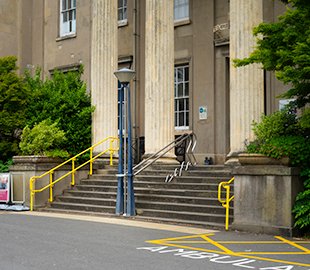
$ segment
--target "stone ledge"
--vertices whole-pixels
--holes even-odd
[[[270,175],[291,176],[299,176],[301,171],[301,169],[296,167],[291,167],[272,165],[267,166],[265,165],[255,165],[253,166],[238,166],[234,167],[232,174],[235,175]]]

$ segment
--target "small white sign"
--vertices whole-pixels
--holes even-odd
[[[199,120],[207,120],[207,106],[200,106],[199,109]]]

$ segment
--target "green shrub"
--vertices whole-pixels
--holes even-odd
[[[273,138],[277,138],[283,136],[289,136],[303,133],[302,128],[298,124],[298,120],[296,116],[289,112],[291,111],[287,108],[280,111],[277,111],[272,114],[266,116],[266,115],[262,114],[260,123],[253,121],[252,125],[254,133],[258,141],[265,142]]]
[[[7,172],[9,172],[8,168],[10,165],[14,165],[13,164],[12,158],[9,158],[7,161],[3,162],[3,160],[0,160],[0,173]]]
[[[60,145],[67,140],[64,132],[57,127],[57,123],[50,124],[48,120],[44,120],[38,124],[35,124],[31,130],[28,125],[25,127],[21,136],[21,141],[19,145],[23,155],[45,155],[53,157],[64,157],[66,158],[70,155],[64,150],[59,150]]]
[[[52,79],[46,77],[43,83],[41,79],[41,69],[38,67],[36,71],[36,75],[32,77],[29,71],[25,72],[27,85],[31,91],[31,98],[27,110],[27,125],[31,128],[37,123],[50,118],[52,122],[57,122],[57,127],[65,132],[65,136],[67,139],[59,144],[59,149],[65,149],[73,156],[83,151],[91,146],[91,115],[95,108],[91,104],[91,98],[87,91],[86,85],[81,79],[83,72],[83,66],[78,70],[66,73],[58,72],[55,68]]]
[[[20,134],[26,122],[26,112],[28,101],[29,101],[30,91],[23,82],[23,78],[15,74],[15,72],[18,68],[16,65],[17,57],[12,56],[0,58],[0,160],[6,160],[19,152],[18,146],[20,141]]]

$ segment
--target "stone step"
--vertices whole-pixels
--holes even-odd
[[[152,194],[148,194],[142,193],[143,194],[135,193],[135,198],[136,202],[152,203],[156,202],[163,203],[184,204],[191,205],[196,205],[217,207],[222,208],[217,198],[203,197],[195,197],[177,196]],[[58,201],[81,200],[87,201],[88,200],[97,200],[99,205],[101,200],[109,200],[116,201],[116,193],[110,192],[97,192],[89,191],[69,190],[65,190],[63,196],[57,196],[55,200]],[[233,206],[233,202],[231,202],[231,206]]]
[[[135,200],[141,202],[139,201],[152,202],[175,203],[184,204],[186,204],[205,205],[210,206],[219,206],[221,205],[218,200],[217,198],[203,197],[192,197],[180,196],[176,196],[157,194],[149,194],[141,193],[143,194],[135,193]]]
[[[86,204],[102,206],[116,206],[116,198],[110,199],[112,198],[103,198],[85,197],[67,196],[57,196],[55,199],[56,202],[69,203]]]
[[[115,214],[115,206],[101,205],[96,205],[80,203],[75,203],[57,202],[53,202],[49,203],[50,208],[59,209],[74,210],[81,211],[100,212],[102,213]]]
[[[179,212],[181,213],[185,212],[189,212],[199,214],[216,214],[225,215],[226,211],[225,207],[220,206],[210,205],[201,205],[193,204],[165,202],[143,201],[141,201],[137,199],[135,203],[135,204],[137,211],[144,210],[150,210],[150,209],[154,210],[163,211],[163,210]],[[230,214],[233,214],[233,209],[234,208],[230,207]]]
[[[146,188],[141,188],[135,187],[134,190],[137,195],[142,194],[149,195],[153,195],[157,196],[161,195],[170,196],[185,196],[189,197],[208,198],[216,198],[216,200],[218,196],[218,192],[214,190],[191,190],[169,189],[162,189],[152,188],[154,189]],[[72,192],[85,192],[92,193],[94,192],[99,194],[98,196],[105,193],[109,194],[113,193],[116,197],[117,187],[115,186],[102,186],[94,185],[96,186],[80,185],[75,185],[77,186],[73,187]],[[226,198],[226,192],[222,191],[224,192],[221,192],[221,198]]]
[[[208,197],[217,198],[218,194],[218,190],[193,190],[179,189],[175,189],[169,188],[171,189],[152,188],[142,187],[143,188],[135,187],[134,188],[135,194],[156,194],[160,195],[160,194],[164,195],[177,196],[182,196],[199,197],[203,197],[207,198]],[[221,192],[221,196],[222,198],[226,197],[226,192]]]
[[[174,181],[169,182],[171,183],[166,183],[162,181],[158,182],[154,181],[148,181],[144,178],[143,181],[138,180],[134,181],[133,185],[138,188],[140,187],[144,187],[158,189],[176,189],[197,190],[218,190],[218,183],[195,183],[197,182],[189,183],[178,183]],[[91,179],[89,180],[83,180],[82,179],[81,184],[85,185],[96,186],[117,186],[117,180],[101,180],[103,179],[97,180]],[[152,180],[149,177],[148,180]]]
[[[218,184],[222,182],[227,182],[228,177],[222,177],[216,176],[218,177],[208,176],[209,177],[203,176],[187,176],[183,175],[181,176],[173,177],[172,181],[169,182],[173,183],[206,183],[206,184],[210,183],[214,183]],[[134,177],[134,182],[139,181],[153,182],[157,182],[166,183],[167,176],[169,181],[170,179],[171,178],[167,175],[160,176],[161,175],[152,176],[154,175],[139,175]],[[91,176],[87,179],[82,179],[81,181],[86,184],[90,182],[86,181],[97,180],[108,181],[106,180],[117,181],[118,177],[113,175],[93,175],[95,176]]]
[[[211,222],[221,224],[222,224],[223,227],[225,223],[226,215],[224,214],[217,214],[188,212],[182,212],[165,210],[147,209],[136,209],[138,215],[141,216],[147,217],[168,218],[174,220],[185,220],[192,221],[207,222]],[[230,222],[232,222],[232,216],[229,217]]]
[[[216,171],[227,172],[231,173],[231,168],[227,166],[221,165],[198,165],[194,166],[190,166],[188,167],[188,171],[201,171],[205,172]],[[164,170],[173,171],[176,169],[174,168],[181,168],[181,163],[180,165],[170,164],[156,164],[156,161],[155,163],[146,168],[144,171],[160,171]],[[105,165],[103,169],[98,169],[97,172],[99,174],[107,170],[112,170],[117,171],[118,169],[118,165]],[[142,168],[142,167],[143,166],[139,167]]]

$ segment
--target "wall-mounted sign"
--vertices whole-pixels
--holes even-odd
[[[199,120],[207,120],[207,106],[200,106],[199,109]]]
[[[9,202],[9,198],[10,184],[10,174],[8,173],[0,173],[0,202]]]

